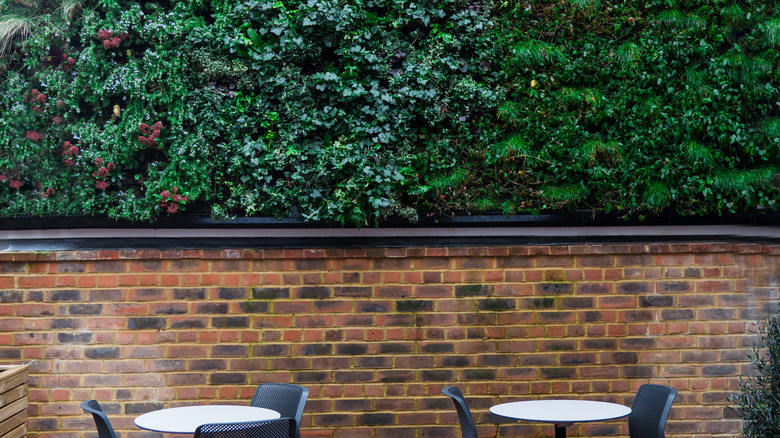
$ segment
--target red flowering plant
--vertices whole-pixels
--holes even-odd
[[[162,129],[164,129],[164,125],[160,121],[156,121],[151,128],[148,124],[144,123],[140,124],[138,129],[144,134],[138,137],[140,143],[147,147],[155,147],[159,145],[160,140],[158,140],[160,136]]]
[[[98,190],[105,191],[109,187],[110,183],[109,178],[111,173],[116,167],[113,162],[108,162],[104,167],[104,162],[103,158],[99,157],[95,159],[95,163],[98,167],[96,171],[91,174],[96,179],[95,186]]]
[[[25,136],[28,139],[34,142],[37,142],[44,138],[44,136],[41,132],[35,131],[27,130]]]
[[[49,97],[46,94],[42,93],[37,89],[33,89],[30,96],[29,101],[31,110],[37,113],[42,113],[44,110]],[[25,101],[29,100],[25,95]]]
[[[110,30],[105,29],[97,31],[97,39],[102,41],[103,47],[104,49],[108,50],[116,48],[120,45],[123,40],[127,39],[129,33],[119,33],[115,34]]]
[[[178,193],[178,187],[173,187],[171,191],[165,190],[158,194],[154,194],[155,199],[157,200],[158,206],[169,214],[173,214],[183,210],[190,197],[186,192],[182,194]]]
[[[66,166],[70,167],[76,165],[76,159],[80,151],[78,147],[74,145],[69,141],[65,141],[63,145],[63,153],[62,151],[63,162]]]
[[[15,176],[10,176],[4,173],[0,173],[0,183],[8,183],[10,187],[17,190],[21,188],[24,184],[18,176],[14,177]]]
[[[63,69],[66,70],[73,68],[75,64],[75,59],[66,53],[62,55],[62,64],[61,64]]]

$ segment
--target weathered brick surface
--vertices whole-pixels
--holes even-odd
[[[92,421],[78,410],[78,402],[91,397],[103,402],[123,437],[151,437],[133,426],[132,417],[160,407],[200,403],[247,404],[257,384],[271,381],[304,384],[312,391],[302,423],[305,437],[457,437],[457,417],[451,402],[439,392],[445,385],[458,384],[467,396],[482,436],[550,436],[552,426],[510,421],[491,416],[486,409],[497,402],[542,397],[570,397],[608,400],[629,404],[638,386],[649,381],[675,386],[680,392],[667,427],[667,437],[732,437],[739,434],[739,418],[730,407],[729,397],[738,387],[738,376],[747,370],[747,350],[756,339],[750,331],[756,319],[778,308],[777,270],[780,246],[713,242],[709,243],[343,249],[70,251],[47,253],[5,253],[0,259],[0,362],[30,364],[29,436],[40,438],[64,438],[94,436]],[[569,436],[627,436],[626,420],[571,426]]]

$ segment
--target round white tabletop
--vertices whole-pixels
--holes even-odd
[[[619,404],[597,401],[583,400],[551,399],[547,400],[519,401],[500,404],[491,407],[490,412],[496,415],[521,420],[554,423],[556,430],[556,437],[565,437],[565,427],[577,422],[589,422],[610,420],[625,417],[631,413],[631,408]]]
[[[195,406],[176,407],[149,412],[135,418],[134,423],[141,428],[158,432],[171,433],[193,434],[199,425],[214,423],[230,423],[267,420],[280,418],[279,412],[270,409],[247,406],[221,405],[201,405]]]

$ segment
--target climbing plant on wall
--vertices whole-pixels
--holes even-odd
[[[621,1],[571,0],[519,2],[506,15],[515,26],[507,30],[507,60],[502,69],[509,91],[496,114],[501,140],[459,149],[459,163],[430,181],[442,196],[437,205],[442,209],[519,211],[574,208],[643,215],[672,210],[685,215],[741,211],[776,206],[775,168],[780,151],[778,75],[778,6],[772,1]]]
[[[757,0],[615,1],[611,0],[517,1],[470,0],[248,1],[206,0],[123,2],[112,0],[0,0],[0,214],[7,216],[50,215],[90,215],[138,221],[191,212],[211,212],[214,216],[259,215],[366,225],[396,214],[413,221],[420,215],[486,212],[533,213],[549,210],[587,209],[641,217],[671,210],[685,215],[750,211],[776,207],[775,167],[779,145],[777,50],[780,45],[780,13],[775,3]]]

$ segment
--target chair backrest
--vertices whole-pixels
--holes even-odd
[[[99,438],[117,438],[116,434],[107,416],[103,411],[99,403],[95,400],[86,400],[81,403],[81,408],[85,411],[92,414],[97,428]]]
[[[453,401],[458,414],[462,434],[462,438],[477,438],[477,432],[475,423],[461,391],[458,387],[452,386],[442,388],[442,393],[452,398]]]
[[[628,418],[629,428],[629,433],[631,438],[664,438],[664,428],[673,402],[678,391],[674,388],[666,386],[653,384],[643,384],[638,390],[631,407],[632,411]]]
[[[290,417],[283,417],[278,419],[250,422],[205,424],[197,427],[193,438],[294,438],[296,435],[296,423],[294,419]]]
[[[308,388],[298,385],[282,383],[263,383],[258,386],[249,406],[261,407],[271,409],[279,412],[282,417],[291,417],[295,420],[296,428],[295,438],[300,438],[300,426],[302,415],[309,392]]]

